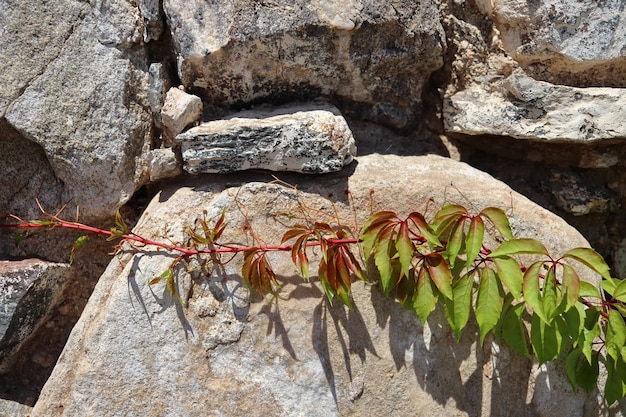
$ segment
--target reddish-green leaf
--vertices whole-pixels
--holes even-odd
[[[412,242],[409,234],[409,230],[407,222],[401,222],[395,244],[402,270],[405,276],[409,276],[409,271],[412,266],[412,262],[415,250],[414,246]]]
[[[582,263],[603,277],[609,279],[610,277],[610,270],[603,257],[594,250],[589,248],[575,248],[563,255],[563,258],[570,258]]]
[[[524,299],[527,305],[546,323],[551,323],[544,311],[542,299],[539,286],[539,277],[543,264],[542,260],[534,263],[528,268],[524,274],[523,291]]]
[[[242,275],[248,287],[253,290],[262,295],[269,294],[276,295],[276,289],[278,286],[275,275],[269,263],[266,258],[266,253],[258,248],[250,248],[244,252],[244,262],[242,268]]]
[[[521,239],[515,239],[503,242],[499,247],[490,254],[491,258],[506,256],[524,254],[541,254],[548,255],[548,252],[542,243],[534,239],[523,238]]]
[[[513,240],[514,238],[511,229],[508,217],[502,209],[492,207],[488,207],[481,211],[480,216],[486,217],[495,227],[502,236],[509,240]]]
[[[484,232],[484,224],[482,219],[478,216],[472,218],[469,229],[467,235],[466,243],[465,243],[467,259],[466,262],[466,267],[469,268],[473,263],[477,257],[482,247]]]
[[[475,315],[480,329],[480,343],[483,344],[485,335],[497,325],[502,311],[504,296],[504,292],[500,282],[497,277],[495,272],[487,267],[480,270],[480,281],[477,298]]]
[[[567,300],[567,304],[566,309],[573,307],[577,303],[580,292],[581,282],[579,277],[575,270],[567,264],[563,264],[563,269],[562,288],[565,292]]]
[[[472,290],[474,279],[474,273],[470,274],[467,274],[457,281],[453,287],[453,298],[444,300],[446,317],[455,335],[456,340],[459,341],[461,334],[461,332],[466,325],[469,319],[472,294]]]
[[[413,212],[408,216],[406,221],[411,220],[418,229],[420,233],[431,245],[438,246],[443,246],[437,237],[436,237],[434,232],[428,224],[425,219],[423,215],[417,212]]]
[[[441,208],[435,215],[433,226],[438,236],[442,236],[443,232],[450,227],[451,223],[457,221],[459,217],[467,215],[467,210],[463,207],[459,205],[446,205]]]
[[[362,243],[363,250],[365,258],[369,259],[376,245],[379,241],[382,230],[393,228],[398,220],[397,213],[390,211],[382,211],[371,215],[362,227],[359,235],[359,239]]]
[[[425,263],[431,278],[441,294],[448,299],[453,299],[452,282],[452,275],[448,265],[440,254],[436,253],[425,255]]]
[[[515,259],[507,256],[500,257],[491,259],[496,267],[499,278],[513,296],[517,299],[521,298],[522,293],[523,275],[519,264]]]

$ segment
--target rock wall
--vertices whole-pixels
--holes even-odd
[[[340,195],[347,189],[365,196],[372,187],[400,210],[413,211],[431,195],[447,202],[440,192],[462,192],[461,204],[479,207],[488,203],[512,209],[524,234],[549,240],[555,248],[586,242],[575,231],[539,206],[561,216],[608,259],[616,276],[626,276],[626,224],[620,211],[626,200],[625,150],[626,128],[626,16],[623,1],[597,2],[571,0],[305,1],[102,0],[49,2],[0,0],[0,57],[6,65],[0,75],[0,148],[0,211],[31,219],[40,215],[37,201],[52,213],[66,205],[65,214],[106,228],[118,208],[130,222],[142,215],[138,231],[157,234],[166,221],[175,239],[185,221],[226,199],[224,188],[258,181],[267,169],[288,178],[318,204],[319,196]],[[422,324],[364,287],[357,295],[361,317],[322,304],[314,286],[299,300],[276,306],[245,298],[236,304],[237,272],[229,271],[217,297],[213,283],[194,278],[195,285],[211,287],[202,296],[194,294],[186,311],[162,304],[142,285],[163,261],[127,254],[112,260],[35,409],[34,415],[89,415],[108,408],[113,414],[143,415],[148,404],[153,415],[205,415],[210,404],[215,414],[238,415],[256,406],[268,415],[360,414],[367,409],[411,415],[416,407],[428,414],[463,415],[501,415],[517,409],[520,415],[563,415],[558,398],[572,405],[566,415],[600,415],[595,397],[568,392],[561,377],[497,349],[481,350],[469,338],[453,348],[434,323]],[[0,396],[33,406],[40,388],[17,376],[33,361],[40,375],[48,375],[69,331],[108,259],[106,245],[92,244],[83,264],[61,267],[71,278],[54,289],[47,315],[19,330],[21,347],[2,360],[21,364],[0,372]],[[14,246],[14,234],[1,231],[0,256],[9,260],[33,258],[65,264],[75,234],[35,235]],[[287,192],[268,186],[244,186],[257,217]],[[501,371],[520,384],[495,386],[491,377]],[[465,162],[505,182],[511,189],[459,162]],[[65,329],[52,343],[45,329]],[[522,209],[527,202],[513,190],[539,204]],[[33,359],[37,350],[48,354],[49,360]],[[198,173],[245,171],[221,176]],[[312,176],[292,176],[285,171],[305,172]],[[141,381],[152,380],[149,393]],[[119,261],[132,266],[121,271]]]

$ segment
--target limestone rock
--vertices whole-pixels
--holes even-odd
[[[283,0],[268,2],[257,2],[221,0],[208,3],[202,0],[165,0],[164,8],[176,47],[179,76],[185,86],[198,92],[203,100],[213,105],[238,105],[257,102],[284,103],[290,101],[306,101],[319,96],[339,96],[347,101],[364,104],[363,116],[380,120],[397,127],[404,127],[414,115],[415,107],[419,107],[422,88],[432,72],[443,66],[444,33],[433,2],[417,2],[410,0],[394,0],[387,2],[368,0],[333,1]]]
[[[583,85],[601,85],[624,86],[626,81],[624,70],[626,66],[626,11],[622,2],[618,1],[598,3],[572,0],[542,0],[538,1],[518,0],[492,0],[490,5],[486,6],[487,0],[478,2],[485,12],[489,13],[495,21],[500,32],[503,46],[508,53],[539,78],[556,82],[560,79]],[[578,73],[587,73],[582,77],[571,76]]]
[[[63,284],[68,274],[69,265],[65,264],[52,263],[36,259],[28,259],[19,261],[0,261],[0,374],[11,360],[11,355],[18,351],[36,327],[45,317],[57,296],[63,288]]]
[[[271,253],[270,261],[283,285],[280,298],[271,303],[248,293],[240,278],[241,257],[221,267],[210,263],[194,262],[174,268],[179,289],[188,308],[174,304],[161,284],[148,289],[147,282],[167,269],[175,257],[146,248],[142,252],[128,251],[118,254],[99,282],[33,411],[32,417],[90,414],[103,410],[115,415],[205,416],[209,414],[233,416],[248,415],[324,416],[355,415],[414,415],[417,409],[422,415],[507,415],[517,410],[523,416],[536,416],[553,409],[552,399],[564,395],[589,415],[601,415],[595,399],[580,392],[572,393],[561,367],[561,373],[547,369],[541,378],[550,384],[537,383],[529,362],[507,348],[488,343],[482,349],[477,343],[477,328],[467,328],[459,344],[455,343],[441,310],[437,310],[425,324],[396,303],[384,299],[375,287],[354,284],[354,310],[328,305],[319,286],[297,279],[289,254]],[[222,240],[234,244],[253,241],[241,231],[250,226],[266,243],[279,241],[287,226],[300,221],[298,198],[315,214],[315,220],[331,220],[336,215],[351,225],[354,209],[360,222],[373,210],[392,209],[404,214],[421,209],[431,197],[430,211],[444,203],[460,203],[478,210],[488,205],[508,208],[516,236],[539,238],[555,255],[587,242],[561,219],[516,193],[502,183],[462,163],[435,156],[411,157],[373,155],[361,157],[351,177],[297,177],[297,190],[270,182],[245,183],[242,187],[228,188],[242,180],[243,175],[193,178],[167,188],[155,197],[133,231],[146,237],[176,241],[185,240],[184,229],[202,219],[203,210],[210,222],[225,209],[228,225]],[[346,190],[355,198],[352,208]],[[325,198],[332,192],[333,204]],[[595,283],[598,277],[584,276]]]
[[[355,140],[346,122],[337,109],[329,105],[310,104],[269,110],[240,112],[225,120],[220,120],[204,123],[187,131],[176,138],[181,147],[185,170],[193,174],[204,173],[223,173],[251,169],[265,169],[273,171],[292,171],[308,173],[324,173],[338,171],[351,162],[356,154]]]
[[[444,123],[447,131],[472,135],[488,134],[549,141],[566,141],[589,142],[613,139],[626,138],[626,89],[608,88],[578,88],[551,84],[520,75],[512,75],[504,79],[497,79],[478,84],[455,94],[444,100]]]
[[[202,115],[203,107],[202,102],[199,97],[188,93],[178,88],[170,88],[166,95],[164,103],[161,112],[161,116],[162,122],[166,135],[173,140],[181,132],[189,125],[199,120]]]
[[[181,165],[174,151],[170,148],[165,148],[163,149],[155,149],[150,152],[150,182],[158,181],[167,178],[172,178],[182,173]]]
[[[145,94],[148,82],[145,53],[131,45],[142,38],[136,39],[134,24],[139,24],[134,16],[124,14],[133,5],[120,0],[115,3],[89,9],[77,8],[84,17],[69,23],[64,35],[58,35],[58,48],[48,61],[39,66],[35,77],[19,89],[19,97],[12,99],[5,114],[6,120],[24,137],[42,147],[55,175],[64,186],[63,194],[57,197],[61,202],[69,202],[70,211],[79,203],[84,220],[110,216],[119,207],[124,204],[147,178],[147,168],[144,155],[151,138],[151,119]],[[38,6],[32,9],[38,14],[26,16],[24,24],[41,20],[54,22],[41,27],[37,36],[42,39],[53,36],[67,24],[62,16],[72,15],[71,1],[67,6],[55,11],[56,15],[49,16]],[[24,54],[37,55],[39,46],[30,44],[35,37],[29,31],[17,29],[15,38],[2,38],[8,49],[25,48]],[[21,68],[26,62],[10,68],[18,72],[3,76],[18,79],[23,76]],[[8,8],[14,10],[29,7],[27,2],[19,2]],[[60,18],[59,30],[54,20],[56,16]],[[19,61],[21,54],[17,60],[11,56],[7,62]]]

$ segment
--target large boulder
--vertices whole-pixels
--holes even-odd
[[[309,99],[319,96],[333,97],[348,103],[360,103],[361,115],[403,128],[413,120],[421,102],[422,90],[431,73],[443,66],[444,33],[434,3],[397,0],[387,2],[371,1],[297,1],[257,2],[221,0],[216,2],[165,0],[163,5],[176,49],[179,75],[184,85],[213,105],[241,105],[253,102],[280,102]]]
[[[585,86],[626,86],[626,11],[622,1],[600,2],[561,0],[477,0],[477,5],[493,19],[499,31],[503,48],[526,69],[537,78],[551,82]]]
[[[84,219],[108,217],[131,197],[135,190],[147,180],[147,170],[143,155],[149,145],[151,137],[151,118],[146,95],[148,81],[145,51],[137,46],[142,40],[142,20],[138,9],[129,2],[120,0],[112,3],[57,2],[53,5],[32,1],[3,4],[3,15],[8,20],[0,33],[0,52],[3,62],[13,63],[2,74],[3,85],[8,86],[1,93],[0,114],[21,136],[20,141],[30,141],[42,147],[54,175],[64,187],[57,199],[74,207],[79,204]],[[55,189],[42,189],[42,194],[59,192]],[[34,200],[37,194],[22,196]],[[49,170],[46,162],[40,169]]]
[[[563,373],[534,365],[506,348],[487,342],[483,348],[478,345],[476,325],[465,330],[460,343],[456,344],[440,309],[424,324],[414,314],[383,298],[376,287],[359,283],[354,286],[354,309],[350,311],[337,304],[331,307],[317,284],[307,284],[297,277],[288,253],[271,253],[269,259],[282,284],[281,297],[270,302],[250,294],[240,279],[241,257],[223,266],[209,262],[178,263],[174,271],[185,308],[175,302],[161,284],[150,287],[147,283],[167,270],[176,257],[147,246],[140,250],[128,247],[117,255],[105,272],[32,412],[32,416],[91,415],[107,410],[109,414],[133,416],[278,415],[330,416],[335,415],[415,415],[550,415],[557,403],[564,414],[575,416],[599,414],[595,397],[572,392]],[[500,206],[508,211],[516,236],[540,238],[552,253],[559,254],[570,248],[588,245],[584,238],[561,219],[524,198],[499,181],[464,164],[437,156],[405,157],[372,155],[360,158],[350,177],[336,174],[323,177],[282,176],[298,189],[274,182],[246,182],[246,176],[201,176],[166,188],[155,197],[133,231],[146,237],[169,241],[185,241],[185,230],[204,218],[217,218],[224,209],[229,226],[220,240],[231,244],[278,243],[288,224],[304,221],[303,216],[312,215],[314,220],[362,221],[372,210],[392,209],[402,213],[424,209],[432,197],[428,212],[445,203],[461,203],[476,211],[486,206]]]

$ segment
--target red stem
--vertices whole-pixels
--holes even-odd
[[[242,246],[233,246],[209,249],[190,249],[174,245],[167,244],[142,237],[131,232],[130,234],[124,234],[119,237],[122,239],[137,242],[146,245],[153,245],[167,250],[176,251],[185,255],[209,254],[222,253],[237,253],[256,248],[265,251],[288,251],[293,249],[293,245]],[[80,230],[100,235],[109,236],[113,235],[113,232],[86,225],[80,223],[59,221],[53,224],[26,223],[8,224],[0,224],[0,228],[52,228],[57,227]],[[326,239],[326,243],[339,245],[344,244],[353,244],[358,243],[358,239],[354,238],[346,239]],[[319,246],[320,242],[311,241],[306,244],[307,247]]]

